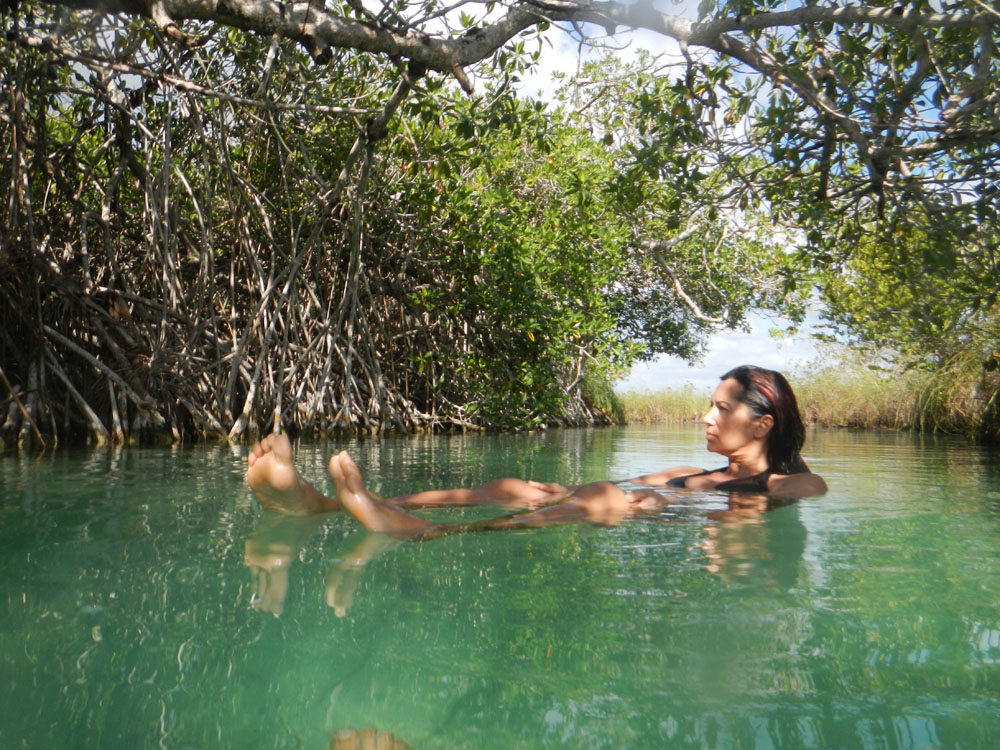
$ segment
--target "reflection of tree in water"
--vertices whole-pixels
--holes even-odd
[[[996,487],[1000,478],[1000,448],[973,445],[967,439],[953,435],[874,432],[850,430],[818,430],[811,434],[809,440],[810,450],[819,455],[836,456],[837,460],[820,463],[812,468],[823,474],[831,485],[850,490],[853,494],[898,496],[920,496],[930,487],[946,488],[950,492],[959,488],[986,489]],[[883,478],[888,475],[893,477],[891,489]]]

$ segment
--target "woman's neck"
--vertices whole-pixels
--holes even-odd
[[[726,473],[737,479],[762,473],[769,468],[766,452],[763,448],[740,451],[729,456],[729,464]]]

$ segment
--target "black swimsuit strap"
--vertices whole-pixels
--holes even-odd
[[[707,470],[688,475],[681,476],[673,478],[667,481],[667,486],[679,488],[686,487],[686,483],[689,478],[697,477],[719,472],[723,472],[727,467],[723,467],[719,469]]]
[[[762,472],[748,477],[725,480],[717,484],[714,489],[725,491],[755,491],[767,492],[767,481],[773,471],[769,468]],[[729,467],[723,467],[718,469],[708,470],[680,477],[675,477],[668,481],[667,486],[681,488],[686,487],[688,479],[695,477],[724,472]]]
[[[754,475],[749,477],[727,480],[716,485],[715,489],[725,491],[762,492],[766,492],[768,488],[768,479],[773,472],[769,469]]]

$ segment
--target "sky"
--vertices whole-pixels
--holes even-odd
[[[580,45],[578,37],[558,28],[552,27],[545,33],[540,58],[533,71],[524,75],[520,89],[523,94],[549,100],[548,92],[553,91],[552,74],[558,72],[572,76],[577,70],[582,56],[584,60],[600,56],[606,51],[613,51],[622,59],[632,59],[640,48],[655,54],[667,56],[682,61],[678,44],[673,40],[646,30],[629,31],[611,39],[602,40],[600,47]],[[683,6],[675,6],[670,12],[682,14]]]

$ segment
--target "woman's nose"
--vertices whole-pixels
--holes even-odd
[[[706,424],[712,424],[714,421],[714,408],[711,408],[702,415],[701,421]]]

